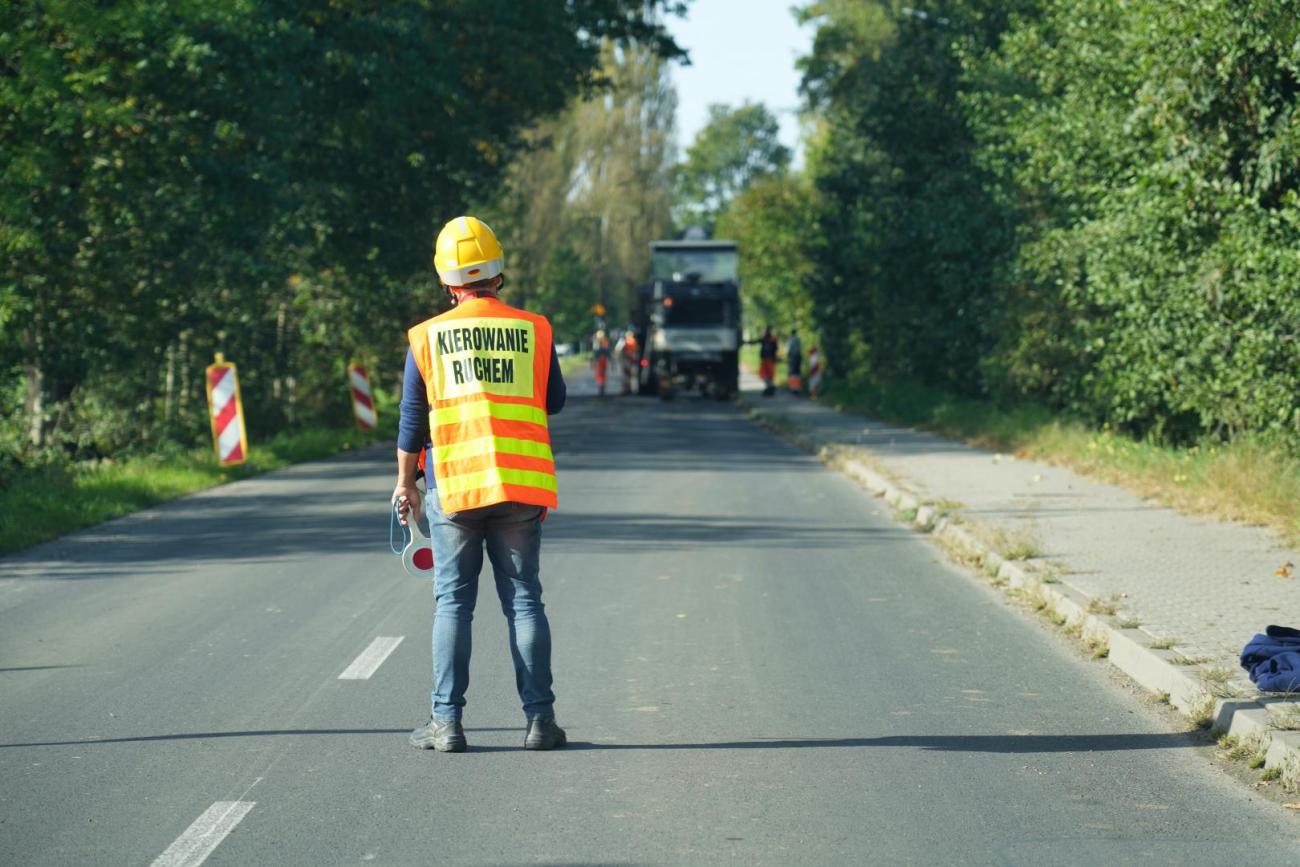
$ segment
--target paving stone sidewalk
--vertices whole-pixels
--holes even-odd
[[[1286,548],[1270,531],[1184,515],[1149,503],[1123,489],[1048,464],[1002,455],[917,430],[841,413],[781,390],[774,398],[760,397],[761,382],[747,370],[742,380],[743,401],[761,411],[781,415],[822,442],[863,449],[866,460],[926,502],[954,501],[957,516],[1033,539],[1041,553],[1037,560],[1057,569],[1061,582],[1090,597],[1117,601],[1122,618],[1138,622],[1141,630],[1156,638],[1174,640],[1178,652],[1233,671],[1249,687],[1237,660],[1243,644],[1270,623],[1300,627],[1300,577],[1283,579],[1274,574],[1281,563],[1293,562],[1300,576],[1300,551]]]

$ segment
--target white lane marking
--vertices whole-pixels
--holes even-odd
[[[202,814],[152,863],[152,867],[198,867],[254,807],[256,802],[246,801],[217,801]]]
[[[380,666],[403,640],[405,636],[381,636],[375,638],[365,650],[339,675],[338,679],[352,680],[369,679]]]

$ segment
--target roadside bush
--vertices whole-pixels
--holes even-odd
[[[438,0],[388,4],[263,0],[223,3],[171,0],[17,2],[0,3],[0,293],[0,464],[41,462],[48,451],[83,459],[200,440],[208,435],[202,370],[219,350],[239,365],[251,433],[264,435],[348,419],[343,365],[383,357],[400,366],[403,327],[434,308],[439,296],[428,292],[430,243],[437,226],[499,183],[526,129],[597,87],[603,50],[634,44],[662,58],[681,53],[662,25],[663,0],[562,3]],[[483,45],[509,46],[488,54]]]
[[[812,301],[806,287],[817,279],[814,263],[805,247],[813,217],[813,192],[803,176],[782,173],[757,180],[731,202],[718,221],[715,237],[737,240],[740,252],[740,271],[747,328],[756,337],[768,323],[784,334],[794,327],[807,331],[815,322]],[[812,346],[811,340],[805,337],[804,346]]]
[[[1118,4],[1095,0],[1046,5],[1040,17],[1018,21],[995,54],[968,61],[971,89],[966,101],[979,145],[979,163],[1006,186],[1000,196],[1017,202],[1018,248],[999,278],[1005,313],[994,329],[999,341],[982,366],[997,393],[1042,398],[1132,431],[1178,441],[1264,430],[1300,442],[1300,174],[1300,15],[1294,2],[1145,2]]]
[[[821,122],[807,159],[817,226],[804,246],[817,276],[807,287],[836,372],[859,381],[913,382],[998,402],[1040,404],[1141,437],[1183,443],[1255,432],[1300,450],[1300,3],[1295,0],[1084,0],[1003,2],[963,0],[911,4],[833,0],[808,8],[818,27],[813,53],[804,60],[804,88]]]

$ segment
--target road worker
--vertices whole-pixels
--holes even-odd
[[[609,339],[604,329],[599,329],[596,333],[593,343],[592,365],[594,369],[598,395],[603,397],[606,390],[611,353]]]
[[[799,395],[803,393],[802,378],[802,344],[796,329],[792,329],[786,346],[786,360],[788,376],[788,387],[792,394]]]
[[[433,688],[430,721],[412,732],[409,742],[417,748],[461,753],[468,747],[461,722],[469,676],[472,619],[485,548],[492,565],[497,592],[507,620],[517,688],[526,720],[525,749],[544,750],[565,746],[566,734],[555,722],[550,633],[539,577],[541,526],[547,509],[557,506],[557,485],[546,416],[561,411],[567,394],[546,317],[507,306],[498,296],[503,284],[504,254],[490,227],[467,215],[448,222],[437,236],[433,265],[454,308],[411,328],[399,425],[398,476],[392,499],[405,523],[417,517],[421,498],[415,485],[418,453],[425,446],[431,479],[425,504],[434,556]]]
[[[615,352],[620,361],[622,377],[622,394],[629,395],[633,393],[633,384],[639,362],[640,350],[635,331],[629,328],[620,339],[616,345]]]
[[[772,326],[768,325],[759,341],[759,375],[764,384],[763,397],[772,397],[776,391],[775,381],[778,350],[778,343]]]

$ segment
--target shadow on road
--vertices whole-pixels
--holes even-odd
[[[550,424],[559,475],[573,471],[744,472],[772,473],[776,471],[817,472],[821,464],[755,427],[733,406],[700,401],[668,405],[636,399],[604,401],[589,399],[575,401]]]
[[[634,744],[571,742],[567,749],[582,750],[683,750],[706,749],[761,749],[885,747],[912,747],[930,751],[1001,753],[1056,753],[1105,752],[1191,747],[1197,744],[1189,733],[1148,733],[1144,734],[1082,735],[906,735],[869,738],[765,738],[727,742],[660,744]]]
[[[81,580],[166,574],[215,563],[274,563],[284,558],[305,560],[344,553],[367,552],[386,553],[390,522],[382,500],[361,519],[346,504],[322,503],[320,509],[300,494],[286,495],[261,493],[255,497],[230,497],[228,501],[216,496],[180,500],[39,546],[30,554],[20,554],[0,564],[0,579],[49,580]],[[392,565],[377,556],[376,571]],[[310,569],[303,569],[303,577],[310,577]]]
[[[792,517],[777,521],[748,520],[726,516],[715,517],[640,513],[622,514],[602,514],[557,512],[545,523],[544,536],[548,551],[575,546],[582,551],[652,551],[738,547],[749,549],[757,547],[822,550],[835,547],[854,547],[908,537],[911,531],[893,527],[867,527],[860,524],[831,524]]]
[[[1195,747],[1198,743],[1192,733],[1145,733],[1141,734],[1018,735],[912,735],[836,738],[760,738],[734,741],[644,744],[569,742],[567,751],[636,750],[722,750],[898,747],[937,751],[1014,754],[1110,752]],[[406,735],[411,728],[358,728],[354,729],[310,729],[183,733],[129,737],[1,744],[0,749],[57,746],[71,746],[258,737],[349,735],[363,734]],[[523,747],[491,746],[472,746],[471,750],[477,752],[514,751]],[[465,732],[524,731],[514,727],[490,728],[467,727]]]
[[[245,511],[237,512],[209,497],[202,508],[174,508],[161,520],[116,525],[111,532],[95,528],[54,543],[56,556],[27,563],[22,575],[26,580],[82,580],[162,574],[218,563],[310,562],[314,558],[361,552],[373,553],[375,571],[394,568],[387,551],[390,524],[387,513],[376,509],[362,521],[345,506],[318,510],[297,496],[264,495],[242,499]],[[906,529],[806,521],[793,517],[777,521],[749,520],[740,517],[642,513],[597,514],[556,511],[545,524],[544,533],[548,550],[576,547],[584,551],[652,551],[733,547],[820,550],[885,542],[910,536]],[[299,566],[300,580],[310,581],[310,569]]]
[[[55,746],[77,746],[175,741],[294,736],[314,736],[376,734],[408,735],[414,726],[402,728],[305,729],[285,730],[261,730],[184,733],[113,738],[88,738],[73,740],[0,744],[0,749]],[[524,731],[523,727],[465,727],[466,732]]]
[[[168,575],[217,563],[239,566],[275,563],[310,578],[308,563],[320,557],[373,552],[376,571],[393,567],[384,557],[390,529],[386,499],[393,458],[382,444],[178,499],[0,560],[0,579],[76,581]],[[715,483],[706,474],[760,473],[778,487],[796,485],[804,474],[826,472],[822,464],[751,425],[736,407],[697,399],[672,404],[636,399],[578,398],[551,423],[562,489],[566,474],[620,472],[689,473],[695,486]],[[805,522],[793,515],[769,522],[744,518],[745,504],[737,503],[733,515],[685,516],[678,514],[573,514],[561,509],[546,525],[547,544],[632,552],[734,546],[807,549],[856,546],[908,535],[904,529],[870,530],[858,525]]]

